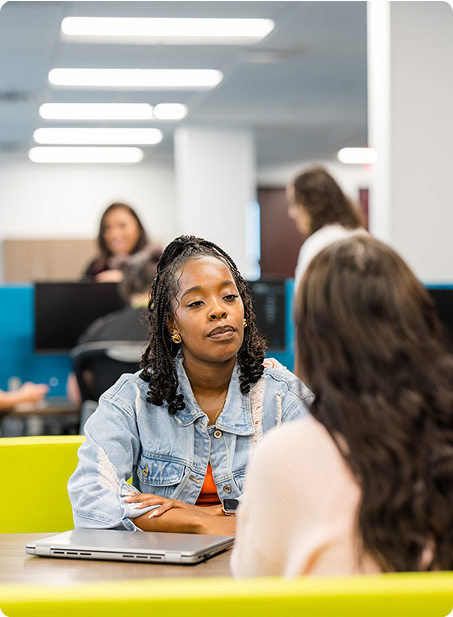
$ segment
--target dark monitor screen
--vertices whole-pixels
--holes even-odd
[[[253,300],[253,304],[257,319],[257,324],[260,331],[264,336],[268,344],[269,350],[284,350],[286,346],[285,312],[285,282],[282,278],[281,280],[261,280],[247,283],[249,287]]]
[[[453,288],[436,287],[429,287],[428,291],[433,300],[440,320],[444,326],[449,340],[445,341],[452,350],[453,346]]]
[[[35,284],[35,353],[55,353],[66,354],[77,345],[78,339],[89,325],[97,318],[124,307],[124,302],[119,294],[117,283],[74,282],[44,282]]]

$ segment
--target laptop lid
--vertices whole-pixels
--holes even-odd
[[[232,546],[235,537],[177,533],[150,532],[95,529],[76,529],[25,544],[25,553],[41,556],[65,558],[114,560],[140,562],[190,564],[198,563]]]

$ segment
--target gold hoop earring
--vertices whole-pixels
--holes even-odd
[[[171,336],[173,343],[178,344],[180,344],[182,341],[182,339],[179,333],[176,333],[172,335]]]
[[[243,322],[243,327],[246,328],[248,324],[246,319],[244,319]]]

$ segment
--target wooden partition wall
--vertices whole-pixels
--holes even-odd
[[[96,244],[95,240],[79,239],[52,239],[48,240],[20,239],[8,239],[3,241],[3,277],[5,281],[75,281],[80,279],[85,271],[87,266],[96,255]]]

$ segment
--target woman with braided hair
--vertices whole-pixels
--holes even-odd
[[[85,426],[87,440],[79,450],[79,464],[68,485],[76,526],[231,535],[235,534],[235,517],[225,515],[221,505],[223,498],[241,498],[246,465],[254,448],[266,431],[282,423],[305,416],[313,397],[309,390],[291,373],[275,361],[264,359],[265,344],[257,329],[251,299],[245,283],[232,259],[215,244],[193,236],[180,236],[168,245],[159,261],[157,275],[152,286],[149,310],[150,333],[148,346],[142,357],[142,370],[134,375],[125,375],[101,397],[98,409]],[[132,486],[126,482],[132,476]]]

